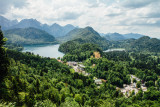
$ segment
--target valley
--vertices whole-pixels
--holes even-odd
[[[135,33],[119,34],[121,33],[108,33],[101,35],[96,30],[89,26],[83,28],[75,27],[69,24],[65,26],[61,26],[56,23],[52,25],[42,24],[36,20],[32,19],[25,19],[18,22],[14,21],[10,21],[1,16],[8,26],[2,24],[3,31],[0,30],[0,81],[0,106],[21,107],[89,107],[156,107],[160,106],[159,97],[160,99],[160,40],[158,39]]]

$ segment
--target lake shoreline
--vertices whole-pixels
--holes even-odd
[[[60,45],[61,44],[44,44],[36,45],[38,44],[34,45],[26,45],[22,46],[25,48],[21,51],[24,52],[31,52],[35,54],[36,56],[38,53],[39,56],[46,57],[54,58],[63,57],[64,55],[65,54],[59,51],[58,50],[58,49]]]

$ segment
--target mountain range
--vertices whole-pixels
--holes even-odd
[[[31,27],[43,30],[47,32],[55,37],[65,36],[68,32],[76,28],[77,27],[72,26],[74,25],[68,24],[64,26],[60,26],[60,25],[55,23],[51,25],[43,24],[38,21],[35,19],[24,19],[19,22],[16,20],[12,20],[14,21],[9,20],[6,18],[2,16],[0,16],[0,25],[2,28],[2,30],[7,30],[17,28],[27,28]]]
[[[138,38],[142,37],[146,35],[143,35],[135,33],[122,34],[116,33],[108,33],[106,34],[101,34],[102,36],[103,37],[110,41],[116,41],[129,39],[133,38],[134,39],[140,39]]]
[[[0,25],[2,30],[6,30],[6,29],[10,28],[10,27],[15,25],[19,23],[18,22],[17,20],[9,20],[5,18],[2,16],[0,16]]]

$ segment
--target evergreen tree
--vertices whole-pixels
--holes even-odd
[[[5,87],[5,84],[3,82],[4,77],[8,74],[8,67],[9,63],[6,55],[5,48],[2,46],[5,44],[5,40],[3,34],[1,30],[1,26],[0,29],[0,99],[3,98],[3,95],[5,91],[3,88]]]
[[[1,26],[0,28],[0,84],[1,84],[5,76],[7,75],[8,71],[8,65],[9,63],[6,55],[5,48],[2,46],[4,45],[6,40],[5,39],[1,30]]]

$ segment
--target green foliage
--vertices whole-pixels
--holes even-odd
[[[133,79],[133,83],[137,83],[137,81],[134,77]]]
[[[135,52],[160,52],[160,40],[155,38],[151,38],[147,36],[144,36],[138,39],[131,39],[120,41],[112,42],[112,46],[110,47],[114,48],[112,47],[117,48],[124,48],[128,51]]]
[[[141,82],[139,80],[136,84],[136,87],[139,88],[141,87]]]
[[[90,73],[94,75],[93,76],[107,80],[107,82],[108,82],[114,85],[121,87],[123,87],[124,82],[126,84],[130,84],[130,80],[131,81],[129,76],[125,75],[129,73],[128,72],[122,65],[118,64],[117,64],[113,61],[109,61],[108,59],[104,58],[97,59],[93,58],[89,58],[91,59],[86,60],[85,64],[89,66],[95,64],[97,65],[91,69],[88,70],[92,72]]]
[[[80,44],[74,41],[69,41],[65,43],[60,45],[59,50],[60,51],[66,53],[66,55],[64,55],[63,60],[72,61],[81,61],[86,60],[86,59],[91,57],[95,51],[100,53],[101,55],[102,53],[102,51],[97,45],[88,43]]]
[[[4,47],[10,49],[20,51],[24,50],[23,49],[22,45],[19,44],[7,43],[8,44],[4,45]]]
[[[2,82],[4,78],[8,75],[8,71],[9,61],[7,57],[5,48],[3,47],[5,43],[6,42],[2,32],[0,27],[0,87],[4,86],[3,85]],[[0,98],[2,98],[2,91],[4,90],[0,89]]]
[[[47,100],[35,102],[37,103],[33,106],[36,107],[57,107],[55,103],[54,105],[53,102],[47,99]]]
[[[47,105],[47,102],[52,105],[60,106],[78,106],[88,104],[84,102],[86,102],[90,100],[97,99],[102,96],[101,95],[101,94],[97,96],[98,92],[98,90],[95,85],[94,82],[90,77],[86,77],[77,73],[75,73],[71,72],[69,67],[65,65],[60,63],[55,59],[45,58],[41,58],[41,57],[37,55],[33,55],[32,53],[23,53],[11,50],[7,50],[7,53],[10,59],[11,64],[9,68],[10,76],[9,76],[5,79],[4,86],[2,89],[3,91],[3,100],[16,102],[16,105],[19,106],[25,105],[30,106],[43,106]],[[114,94],[115,88],[113,88],[112,93],[110,93],[110,96],[115,96],[111,94],[113,94]],[[101,91],[101,93],[105,93],[106,90],[110,90],[109,88],[105,88],[107,89]],[[67,98],[73,99],[71,100],[67,100]],[[91,98],[89,97],[87,96],[91,96]]]
[[[75,29],[70,32],[65,36],[62,38],[61,37],[61,41],[65,41],[65,42],[69,41],[70,42],[74,41],[79,44],[87,43],[96,44],[100,46],[103,50],[108,49],[108,47],[110,43],[109,41],[108,41],[104,38],[99,35],[94,29],[90,27],[85,27],[87,28],[79,28]]]
[[[8,30],[4,32],[5,37],[9,38],[8,39],[7,43],[19,44],[24,45],[39,44],[55,43],[57,43],[54,37],[46,32],[35,28],[18,28],[14,29]]]
[[[104,52],[103,55],[104,57],[110,60],[119,61],[131,61],[131,59],[128,52],[122,51],[116,51],[112,52]]]

